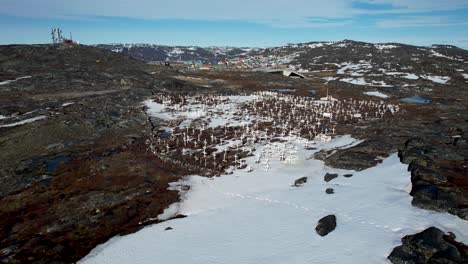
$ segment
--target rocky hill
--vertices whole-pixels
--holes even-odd
[[[454,46],[444,45],[435,45],[428,47],[415,46],[396,43],[375,44],[348,40],[334,42],[313,42],[266,48],[233,48],[213,47],[205,48],[192,46],[184,47],[175,47],[145,44],[125,45],[121,44],[107,45],[98,45],[98,47],[122,53],[129,56],[147,61],[193,61],[216,62],[220,60],[231,60],[235,62],[235,58],[240,57],[244,59],[243,63],[253,68],[287,68],[307,74],[317,75],[326,81],[356,85],[387,88],[397,87],[401,90],[429,90],[433,85],[450,83],[464,86],[468,80],[468,74],[466,67],[468,60],[468,51]]]
[[[141,60],[148,61],[205,61],[209,62],[239,56],[245,56],[257,49],[246,48],[224,47],[206,47],[206,48],[194,46],[170,46],[146,44],[103,44],[101,45],[96,45],[96,47],[102,48],[134,57]]]
[[[414,64],[424,64],[417,67],[422,69],[433,62],[432,67],[438,68],[438,62],[442,61],[456,63],[466,61],[468,57],[468,51],[454,46],[447,45],[417,46],[395,43],[375,44],[348,40],[333,42],[312,42],[265,48],[208,47],[188,46],[170,46],[147,44],[107,44],[95,45],[97,47],[121,53],[146,61],[187,61],[198,60],[210,62],[214,60],[231,59],[236,57],[251,58],[261,61],[269,60],[281,64],[294,66],[301,69],[314,70],[314,65],[329,64],[340,64],[346,62],[372,61],[377,66],[388,66],[401,64],[407,66]]]

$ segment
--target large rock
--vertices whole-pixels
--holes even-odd
[[[395,264],[403,264],[442,263],[447,264],[464,263],[468,263],[468,247],[465,245],[455,241],[455,236],[452,234],[445,234],[440,230],[434,227],[431,227],[421,232],[413,235],[405,236],[402,240],[402,244],[394,249],[388,257],[391,262]]]
[[[331,232],[336,228],[336,219],[335,215],[328,215],[319,220],[317,225],[315,229],[317,233],[318,234],[323,237],[324,236],[328,235]]]
[[[293,186],[297,187],[301,186],[305,183],[307,182],[308,177],[304,177],[300,178],[296,180],[295,181]]]
[[[326,175],[324,177],[324,181],[329,182],[334,179],[338,177],[338,174],[334,174],[326,173]]]
[[[347,149],[333,150],[327,150],[316,153],[314,158],[324,160],[326,165],[336,168],[359,171],[375,166],[381,162],[380,157],[385,157],[397,150],[395,144],[376,139],[374,140],[367,140],[357,145]]]

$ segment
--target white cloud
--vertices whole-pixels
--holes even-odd
[[[372,5],[379,6],[388,6],[393,8],[379,9],[375,10],[367,9],[361,9],[355,12],[359,13],[388,14],[396,14],[425,13],[435,11],[445,11],[456,10],[464,8],[468,8],[468,1],[464,0],[445,0],[441,1],[429,0],[361,0],[354,1],[354,2],[367,4],[367,6]]]
[[[378,27],[387,28],[414,27],[422,27],[445,26],[467,25],[468,21],[458,20],[454,20],[453,18],[446,16],[406,16],[404,17],[400,17],[391,19],[387,19],[376,22]]]
[[[464,8],[468,7],[468,2],[465,0],[445,0],[441,1],[433,0],[375,0],[370,2],[378,3],[380,2],[392,4],[392,5],[403,8],[403,10],[400,9],[399,12],[410,12],[417,13],[434,11],[453,10]]]

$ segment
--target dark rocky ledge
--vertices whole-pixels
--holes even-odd
[[[395,264],[422,264],[426,263],[437,264],[443,264],[468,263],[468,246],[465,245],[456,241],[456,237],[452,233],[445,234],[440,230],[434,227],[431,227],[421,232],[413,235],[405,236],[402,240],[402,244],[394,249],[388,257],[391,262]]]
[[[429,140],[418,137],[409,139],[399,151],[399,155],[403,163],[409,164],[408,169],[411,173],[412,189],[410,194],[413,196],[412,204],[418,207],[431,210],[444,211],[457,215],[463,219],[468,220],[468,133],[465,132],[450,138],[441,138],[438,140]]]

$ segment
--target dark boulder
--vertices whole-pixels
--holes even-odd
[[[315,229],[317,233],[318,234],[323,237],[324,236],[328,235],[331,232],[336,228],[336,219],[335,215],[329,215],[325,217],[324,217],[318,221],[318,223]]]
[[[294,181],[294,185],[292,186],[297,187],[302,186],[303,184],[307,182],[308,177],[304,177],[300,178]]]
[[[324,191],[328,194],[333,194],[334,193],[334,189],[332,188],[328,188]]]
[[[328,182],[338,177],[338,174],[333,174],[327,173],[324,177],[324,181]]]

